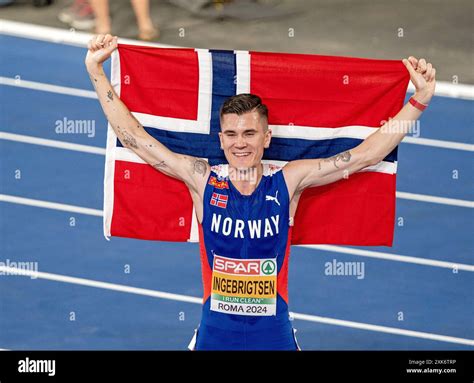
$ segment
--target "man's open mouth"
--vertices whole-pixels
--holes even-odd
[[[235,156],[240,157],[245,157],[250,155],[252,153],[248,152],[243,152],[239,153],[233,153]]]

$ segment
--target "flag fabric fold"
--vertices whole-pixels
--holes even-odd
[[[120,44],[112,59],[111,82],[116,92],[149,134],[173,151],[206,159],[212,165],[227,163],[219,143],[219,109],[225,99],[238,93],[253,93],[260,96],[269,109],[269,126],[273,133],[270,148],[265,150],[263,161],[281,166],[287,162],[298,159],[326,158],[355,147],[402,108],[410,76],[401,61],[295,54],[177,48],[155,48]],[[393,245],[397,158],[397,147],[379,163],[332,184],[307,189],[302,194],[294,220],[291,244]],[[198,226],[191,197],[184,183],[160,173],[122,145],[109,125],[108,130],[104,187],[104,235],[166,241],[198,241]]]

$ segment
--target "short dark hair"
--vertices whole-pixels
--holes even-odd
[[[265,118],[266,122],[268,122],[268,109],[266,105],[262,103],[262,101],[260,97],[256,95],[248,93],[242,93],[244,94],[239,94],[226,99],[220,109],[220,118],[222,119],[223,115],[228,114],[234,114],[241,115],[245,113],[253,111],[257,111],[260,116]]]

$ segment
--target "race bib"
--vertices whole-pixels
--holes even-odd
[[[237,259],[224,257],[214,254],[212,278],[211,310],[224,313],[231,314],[255,316],[271,316],[276,315],[277,281],[277,266],[276,259]]]

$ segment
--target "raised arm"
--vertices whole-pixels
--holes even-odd
[[[169,150],[157,140],[147,133],[143,127],[131,113],[115,92],[103,70],[103,64],[117,47],[117,38],[110,35],[97,35],[88,43],[88,51],[85,61],[86,67],[97,94],[103,110],[109,122],[123,146],[133,151],[145,161],[157,170],[182,181],[193,191],[199,192],[203,187],[211,168],[206,161],[195,157],[178,154]]]
[[[430,63],[426,63],[425,59],[418,60],[411,56],[408,60],[404,58],[403,62],[410,74],[411,80],[417,90],[412,98],[422,105],[413,106],[409,101],[392,120],[391,119],[375,132],[369,136],[360,144],[354,148],[326,159],[312,159],[291,161],[283,169],[291,197],[295,193],[301,192],[308,187],[324,185],[340,180],[366,167],[378,164],[399,144],[422,113],[421,109],[429,103],[434,93],[435,87],[435,70]]]

